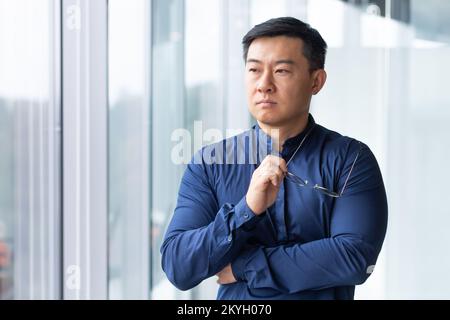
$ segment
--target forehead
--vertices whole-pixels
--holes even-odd
[[[274,61],[288,59],[300,63],[307,63],[307,61],[303,54],[303,41],[299,38],[283,36],[277,36],[275,37],[263,37],[255,39],[250,45],[247,56],[247,60],[253,59],[268,63]]]

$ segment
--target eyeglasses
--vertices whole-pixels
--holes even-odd
[[[359,149],[356,155],[346,179],[341,191],[339,192],[332,191],[325,187],[315,184],[314,185],[294,174],[288,171],[285,178],[289,181],[301,187],[308,187],[318,191],[326,195],[331,197],[338,198],[342,196],[346,187],[348,181],[350,177],[356,162],[362,150],[362,146],[361,142],[357,142],[359,143]]]

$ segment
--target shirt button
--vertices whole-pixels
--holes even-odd
[[[230,242],[232,241],[232,235],[230,235],[232,234],[228,235],[227,239],[229,243]]]
[[[246,213],[242,216],[246,219],[249,217],[248,213]]]

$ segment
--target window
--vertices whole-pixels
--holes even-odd
[[[441,1],[281,0],[0,0],[0,268],[0,299],[215,299],[217,287],[214,277],[183,293],[170,284],[161,268],[160,249],[165,231],[176,206],[178,187],[186,165],[173,161],[173,149],[180,141],[179,129],[188,134],[184,160],[188,161],[201,146],[221,139],[233,128],[236,133],[251,126],[246,104],[241,39],[253,25],[274,17],[289,15],[300,18],[319,30],[329,45],[326,65],[328,80],[322,92],[313,99],[311,111],[317,122],[340,133],[358,138],[370,146],[379,161],[388,193],[390,214],[388,234],[374,274],[363,286],[356,289],[356,298],[448,298],[449,281],[443,276],[450,268],[450,258],[446,254],[448,211],[442,204],[450,171],[445,169],[450,155],[446,146],[450,132],[446,75],[450,72],[450,25],[449,21],[450,5]]]
[[[54,299],[60,297],[60,210],[61,204],[60,145],[61,137],[59,88],[60,84],[59,45],[59,6],[52,0],[22,0],[18,1],[0,0],[0,116],[0,144],[2,152],[0,159],[0,299]]]
[[[108,119],[109,123],[108,136],[108,208],[108,225],[109,239],[108,249],[109,299],[148,299],[150,287],[150,216],[149,205],[150,201],[149,176],[150,136],[149,92],[150,56],[149,0],[110,0],[108,25],[109,29],[109,40],[108,49],[109,63],[108,67],[109,99]]]

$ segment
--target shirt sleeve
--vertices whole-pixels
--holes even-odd
[[[219,272],[229,263],[236,258],[257,223],[261,218],[253,213],[246,203],[245,196],[236,204],[226,203],[219,207],[210,179],[212,175],[211,166],[204,163],[203,158],[198,164],[193,160],[199,158],[195,156],[186,169],[180,185],[176,209],[168,227],[161,249],[162,259],[162,267],[168,278],[176,287],[182,290],[187,290],[195,286],[205,279]]]
[[[307,290],[322,289],[339,286],[349,286],[363,283],[369,276],[373,270],[385,236],[387,223],[387,202],[385,190],[381,174],[376,159],[368,147],[359,142],[353,144],[351,155],[346,163],[338,183],[342,188],[358,149],[360,153],[347,184],[345,191],[341,197],[336,199],[333,211],[331,215],[330,237],[306,243],[289,244],[273,247],[255,247],[244,251],[232,264],[233,273],[236,279],[247,282],[249,288],[272,288],[284,293],[291,293]]]

